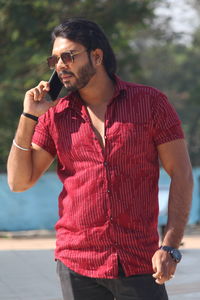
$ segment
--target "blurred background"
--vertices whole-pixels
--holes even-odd
[[[155,0],[149,1],[139,0],[21,0],[0,0],[0,156],[0,231],[15,230],[46,229],[52,229],[57,218],[57,197],[61,187],[54,171],[55,165],[38,183],[35,187],[23,193],[15,194],[8,190],[6,175],[6,162],[19,117],[23,109],[22,105],[25,92],[34,86],[41,80],[48,80],[51,73],[46,64],[46,59],[51,53],[51,32],[53,28],[68,17],[77,16],[89,18],[102,26],[116,54],[118,62],[118,75],[128,81],[154,86],[161,90],[168,95],[170,101],[175,107],[181,119],[188,144],[195,180],[195,185],[192,208],[189,223],[198,224],[200,220],[200,105],[200,93],[200,2],[196,0]],[[169,178],[161,170],[161,177],[160,182],[161,188],[166,195],[166,188],[169,183]],[[160,223],[165,222],[165,216],[161,216]]]

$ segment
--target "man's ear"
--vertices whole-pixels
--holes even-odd
[[[94,60],[95,65],[97,65],[97,66],[102,64],[103,60],[103,51],[100,49],[98,48],[93,51],[92,52],[93,62]]]

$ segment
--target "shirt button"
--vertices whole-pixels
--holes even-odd
[[[105,161],[104,164],[105,167],[108,166],[108,162]]]
[[[108,188],[107,193],[111,193],[111,192]]]

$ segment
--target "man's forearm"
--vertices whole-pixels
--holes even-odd
[[[15,137],[15,141],[16,145],[13,144],[8,158],[8,162],[7,166],[8,172],[8,182],[11,190],[16,191],[21,191],[26,190],[29,186],[29,182],[31,181],[32,171],[33,166],[32,165],[32,156],[31,143],[34,130],[36,123],[35,121],[25,117],[22,115],[20,118],[18,128]],[[29,149],[28,151],[18,148],[17,145],[24,149]]]
[[[192,173],[190,169],[187,174],[174,174],[171,179],[170,191],[169,195],[168,216],[168,220],[167,224],[164,238],[162,244],[171,246],[175,248],[178,248],[181,242],[184,232],[185,227],[187,223],[191,205],[192,198],[193,182]]]

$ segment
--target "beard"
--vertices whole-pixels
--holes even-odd
[[[90,60],[88,60],[90,61],[78,70],[77,75],[69,71],[65,70],[62,71],[58,74],[65,74],[72,75],[75,80],[75,81],[73,84],[70,80],[64,83],[64,85],[68,93],[71,92],[73,92],[79,90],[83,88],[88,84],[92,77],[96,74],[96,70],[93,66]]]

